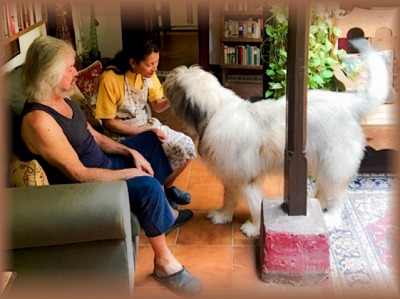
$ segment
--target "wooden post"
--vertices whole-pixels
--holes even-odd
[[[309,16],[309,6],[307,2],[303,4],[289,4],[288,32],[288,38],[287,83],[286,92],[287,96],[286,141],[284,175],[284,202],[282,207],[290,216],[303,215],[307,215],[307,161],[305,155],[306,138],[307,84],[308,50],[309,28],[310,21]]]

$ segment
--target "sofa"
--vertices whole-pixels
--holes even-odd
[[[67,281],[74,281],[73,285],[78,289],[93,286],[111,287],[115,282],[118,286],[118,292],[125,291],[128,295],[133,293],[135,267],[140,229],[138,219],[130,210],[127,186],[124,181],[120,181],[57,185],[49,185],[46,175],[37,161],[22,161],[14,153],[16,148],[10,148],[9,154],[10,159],[5,192],[8,205],[8,232],[9,242],[5,249],[6,261],[6,270],[15,272],[16,276],[10,292],[16,292],[43,282],[47,289],[50,285],[67,285]],[[84,89],[85,95],[77,87],[73,99],[81,106],[93,126],[101,130],[101,126],[93,117],[92,107],[88,107],[91,95],[86,92],[94,92],[95,88],[87,83],[89,77],[94,85],[101,63],[97,62],[79,73],[77,85]],[[21,93],[20,82],[20,67],[3,76],[6,90],[6,99],[14,117],[18,117],[26,97]],[[12,135],[19,131],[11,126]]]

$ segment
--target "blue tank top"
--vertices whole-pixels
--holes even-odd
[[[112,163],[105,153],[101,149],[94,139],[94,138],[87,128],[87,121],[82,111],[75,103],[68,99],[64,99],[66,103],[70,106],[73,111],[73,115],[72,118],[68,118],[62,115],[52,108],[48,106],[38,103],[25,103],[23,110],[21,114],[21,120],[28,112],[36,110],[40,110],[44,111],[52,116],[60,126],[71,145],[77,153],[80,160],[84,166],[91,168],[111,168]],[[50,184],[61,183],[66,183],[70,182],[59,170],[52,166],[39,156],[35,156],[45,171]],[[60,153],[61,156],[64,153]],[[56,176],[55,178],[51,176]]]

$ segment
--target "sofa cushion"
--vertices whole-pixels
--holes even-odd
[[[84,69],[78,72],[76,84],[82,96],[79,95],[79,93],[75,93],[76,97],[72,99],[78,103],[85,114],[88,121],[92,126],[96,128],[101,127],[101,122],[95,118],[95,113],[97,97],[97,91],[99,79],[100,74],[102,70],[102,65],[100,61],[94,61],[91,65]]]
[[[17,155],[12,155],[10,169],[10,183],[11,187],[34,186],[38,186],[49,185],[49,183],[46,174],[43,169],[40,165],[35,159],[30,161],[25,162],[19,159]]]
[[[4,86],[6,90],[5,95],[5,99],[12,109],[14,113],[18,116],[21,114],[24,104],[26,100],[26,97],[21,88],[21,76],[22,66],[18,66],[13,70],[4,74]]]

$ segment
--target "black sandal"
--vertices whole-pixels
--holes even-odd
[[[193,213],[192,211],[188,209],[183,209],[185,210],[179,210],[179,214],[171,228],[166,231],[165,234],[166,235],[167,235],[173,231],[176,228],[183,225],[184,224],[191,218],[193,217]]]

